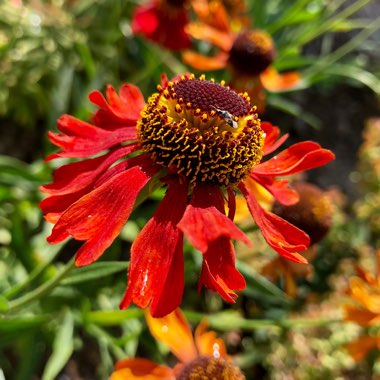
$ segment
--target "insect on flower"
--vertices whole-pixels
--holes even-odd
[[[215,112],[225,120],[228,125],[235,129],[239,128],[238,127],[237,121],[236,121],[234,116],[229,112],[228,111],[219,109],[214,106],[210,107],[215,110]]]
[[[298,192],[288,187],[288,180],[275,178],[301,172],[325,164],[334,158],[334,154],[311,141],[305,141],[291,146],[263,163],[263,157],[279,148],[288,136],[279,137],[280,129],[260,120],[247,93],[237,93],[221,82],[186,74],[169,81],[164,75],[156,92],[145,102],[140,90],[132,84],[123,84],[118,95],[112,86],[108,86],[105,97],[98,91],[93,91],[88,98],[99,108],[88,123],[68,115],[61,116],[58,121],[59,133],[49,132],[50,140],[62,150],[49,156],[47,160],[63,157],[80,159],[56,169],[53,182],[40,189],[50,195],[40,203],[47,220],[55,225],[47,240],[54,245],[70,237],[84,242],[76,254],[76,266],[89,265],[98,259],[117,237],[128,220],[140,194],[152,184],[165,188],[166,192],[159,206],[132,244],[127,289],[120,306],[126,309],[132,302],[142,308],[149,308],[154,317],[165,316],[180,305],[184,288],[184,265],[183,244],[184,236],[203,255],[203,261],[199,284],[219,293],[228,302],[235,302],[237,295],[234,291],[245,289],[245,280],[235,266],[235,249],[231,239],[250,245],[250,239],[233,223],[236,207],[235,194],[239,192],[244,196],[251,214],[269,245],[283,257],[300,263],[308,261],[298,252],[306,250],[310,240],[306,233],[278,216],[263,209],[256,195],[257,186],[262,186],[283,204],[292,204],[298,201]]]

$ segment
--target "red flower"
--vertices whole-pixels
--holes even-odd
[[[235,191],[240,191],[245,197],[251,213],[269,245],[282,256],[296,262],[307,262],[298,252],[306,249],[310,238],[301,230],[260,206],[255,196],[257,183],[267,189],[282,204],[292,204],[298,200],[297,192],[289,188],[286,180],[277,178],[323,165],[334,158],[333,153],[310,141],[295,144],[267,161],[260,163],[263,155],[272,152],[282,144],[287,136],[279,137],[279,129],[266,122],[261,123],[247,95],[236,93],[224,85],[190,75],[181,77],[169,82],[164,78],[158,92],[150,97],[146,105],[138,88],[132,85],[123,85],[118,96],[110,85],[107,90],[106,99],[97,91],[90,93],[90,100],[99,107],[90,124],[65,114],[58,121],[59,133],[49,133],[50,140],[62,150],[46,158],[66,157],[87,159],[65,165],[55,171],[53,183],[42,187],[42,191],[51,195],[40,203],[47,220],[55,224],[48,241],[53,244],[63,241],[70,236],[84,243],[77,253],[76,264],[81,266],[90,264],[99,258],[120,232],[129,217],[138,196],[147,184],[158,184],[167,187],[166,194],[157,210],[142,230],[132,245],[127,289],[121,304],[122,309],[133,303],[143,308],[149,307],[153,316],[163,316],[171,312],[180,304],[184,285],[183,235],[203,254],[203,265],[199,284],[218,292],[227,302],[233,302],[237,296],[234,291],[245,289],[244,279],[235,267],[235,253],[231,238],[249,244],[249,240],[233,223],[235,208]]]
[[[132,29],[135,34],[141,34],[145,37],[171,50],[180,50],[190,47],[190,37],[185,31],[185,27],[188,23],[188,18],[187,11],[184,0],[151,0],[148,4],[142,5],[137,7],[133,16],[132,25]]]

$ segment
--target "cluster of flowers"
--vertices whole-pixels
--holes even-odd
[[[189,378],[193,372],[208,368],[207,376],[226,372],[236,379],[244,378],[238,369],[230,365],[223,343],[201,326],[197,330],[195,347],[189,328],[178,310],[183,296],[184,278],[183,239],[187,239],[204,257],[198,285],[216,292],[227,302],[235,302],[236,292],[245,288],[245,280],[235,266],[235,251],[232,239],[251,245],[249,238],[234,223],[237,196],[244,199],[251,215],[267,243],[284,259],[297,263],[308,263],[304,255],[310,244],[310,236],[296,225],[260,205],[260,194],[264,189],[282,206],[291,206],[299,201],[299,193],[284,177],[324,165],[334,159],[334,154],[312,141],[296,143],[276,153],[288,138],[287,134],[281,136],[279,128],[259,119],[258,114],[264,107],[264,88],[273,91],[288,89],[298,85],[300,80],[298,73],[290,72],[281,75],[272,67],[275,51],[273,41],[264,31],[250,28],[242,14],[245,8],[240,4],[229,9],[219,1],[154,0],[136,8],[132,23],[133,31],[172,50],[181,50],[186,63],[198,70],[231,69],[231,83],[219,82],[185,73],[170,79],[163,75],[155,93],[146,100],[134,84],[123,84],[118,92],[108,85],[105,96],[94,90],[88,97],[97,109],[89,123],[67,114],[58,119],[58,133],[49,132],[49,139],[61,150],[46,159],[67,158],[76,160],[55,170],[53,182],[41,188],[49,196],[40,203],[46,219],[55,226],[47,240],[54,245],[70,237],[83,242],[76,255],[76,266],[88,265],[98,260],[119,234],[135,208],[156,188],[164,187],[166,192],[159,206],[132,244],[127,288],[119,307],[126,308],[133,303],[147,311],[147,322],[154,336],[167,342],[182,363],[173,370],[142,359],[126,360],[119,363],[111,379],[141,378],[152,373],[159,378]],[[208,42],[220,50],[213,56],[203,56],[190,49],[190,37]],[[191,23],[188,16],[190,6],[199,19]],[[186,349],[180,351],[177,344],[186,345]],[[174,322],[176,332],[169,326]],[[174,337],[180,333],[182,341]]]
[[[245,5],[241,0],[231,1],[211,0],[150,0],[146,4],[138,6],[135,10],[132,22],[132,29],[134,33],[174,51],[181,51],[184,62],[194,69],[204,72],[226,69],[230,71],[231,80],[229,85],[238,92],[247,92],[260,113],[265,109],[265,90],[273,92],[289,90],[301,85],[301,78],[298,72],[290,71],[279,74],[272,64],[276,55],[275,45],[270,35],[264,31],[250,26],[250,19],[244,15]],[[210,44],[217,52],[211,56],[204,55],[190,49],[191,45],[191,39],[204,41]],[[190,20],[191,9],[196,17],[195,21]]]

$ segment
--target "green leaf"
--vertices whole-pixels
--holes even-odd
[[[61,285],[71,285],[80,283],[90,281],[96,280],[103,277],[106,277],[119,272],[124,271],[128,268],[129,262],[109,261],[111,262],[101,262],[95,263],[90,266],[85,267],[76,269],[68,276],[61,283]]]
[[[3,312],[7,310],[8,308],[8,300],[4,297],[0,295],[0,312]]]
[[[41,180],[37,176],[31,173],[31,167],[27,164],[15,158],[7,156],[0,156],[0,172],[1,174],[0,179],[11,177],[13,178],[13,184],[15,180],[14,177],[16,177],[20,180],[25,180],[34,182],[38,182]]]
[[[42,324],[49,320],[49,317],[39,315],[41,316],[26,316],[4,317],[0,317],[0,332],[5,332],[20,331],[20,330],[33,328]]]
[[[143,310],[135,308],[131,308],[127,310],[109,310],[105,311],[101,310],[88,312],[85,316],[85,320],[88,322],[94,323],[101,326],[107,326],[118,325],[125,321],[130,319],[139,318],[143,316]]]
[[[237,269],[241,272],[245,279],[247,287],[244,291],[244,293],[255,298],[260,298],[264,300],[269,303],[275,304],[290,305],[291,301],[287,295],[280,289],[275,285],[259,273],[255,271],[248,265],[240,261],[237,261],[236,264]]]
[[[320,120],[310,113],[307,112],[299,105],[282,96],[271,94],[267,99],[267,103],[274,108],[278,109],[304,121],[306,123],[317,130],[321,128],[321,124]]]
[[[338,76],[345,77],[350,79],[356,82],[363,84],[368,87],[377,94],[380,94],[380,81],[378,77],[373,74],[359,67],[353,65],[345,64],[333,64],[333,65],[326,67],[323,72],[323,77]]]
[[[66,363],[72,354],[74,349],[74,316],[70,311],[66,311],[64,316],[63,321],[58,330],[53,344],[53,351],[48,361],[42,376],[42,380],[51,380],[55,379]]]

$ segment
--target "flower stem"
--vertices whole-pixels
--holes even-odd
[[[36,301],[54,289],[69,273],[74,267],[75,261],[73,257],[57,275],[41,285],[37,288],[30,292],[8,303],[8,307],[4,312],[9,313],[21,308],[32,302]]]
[[[50,255],[47,261],[43,263],[39,266],[35,268],[25,280],[25,281],[18,284],[4,292],[3,296],[8,299],[13,298],[21,291],[31,284],[35,279],[47,269],[60,252],[60,250],[56,250],[52,255]]]

